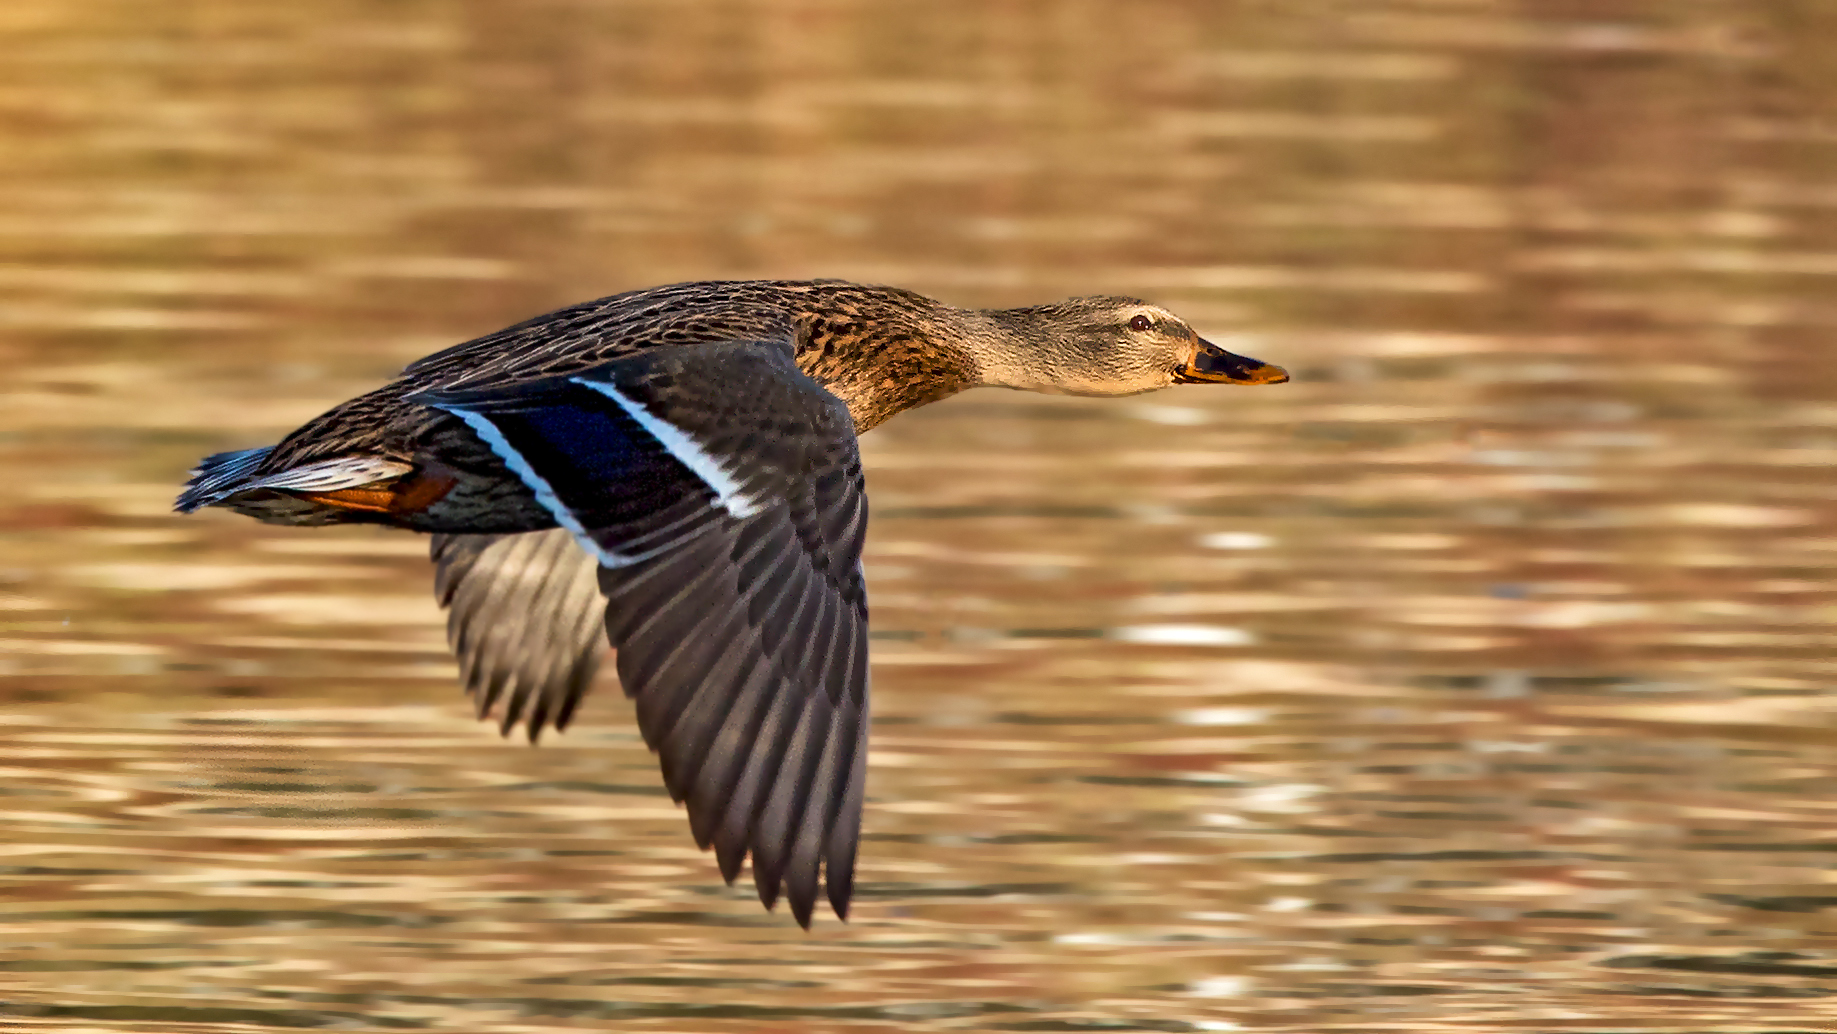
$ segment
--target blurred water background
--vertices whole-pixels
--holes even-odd
[[[212,1032],[265,1030],[1789,1032],[1837,1030],[1837,720],[1831,700],[1837,557],[1837,7],[1823,0],[917,0],[313,0],[7,0],[0,27],[0,1030]],[[721,883],[666,796],[616,687],[602,685],[575,729],[534,750],[474,723],[455,686],[420,538],[365,529],[277,530],[225,514],[171,516],[174,488],[201,453],[263,443],[431,350],[565,303],[676,279],[831,276],[899,284],[967,305],[1023,304],[1083,293],[1136,293],[1173,308],[1226,347],[1288,366],[1296,382],[1271,389],[1186,388],[1114,402],[974,391],[868,435],[877,720],[857,917],[804,932]]]

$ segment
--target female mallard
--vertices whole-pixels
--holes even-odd
[[[1127,297],[1093,297],[1019,309],[968,311],[895,288],[820,281],[690,283],[630,292],[560,310],[415,361],[397,380],[328,411],[273,445],[203,459],[175,504],[181,513],[218,505],[276,524],[379,523],[431,533],[438,600],[449,609],[449,637],[482,718],[504,698],[501,727],[566,727],[610,639],[619,677],[674,799],[685,802],[697,845],[712,848],[729,883],[750,851],[759,897],[770,909],[783,885],[797,922],[808,927],[823,866],[828,899],[846,918],[861,818],[868,723],[867,609],[860,562],[867,513],[855,436],[900,412],[978,385],[1092,396],[1125,396],[1181,383],[1280,383],[1283,370],[1220,350],[1167,310]]]

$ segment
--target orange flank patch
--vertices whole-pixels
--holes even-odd
[[[419,512],[440,499],[457,483],[457,479],[449,474],[421,471],[388,485],[358,487],[319,493],[305,492],[298,493],[301,497],[314,502],[344,509],[383,513],[403,514]]]
[[[345,489],[322,493],[308,492],[297,493],[304,499],[338,508],[386,513],[394,511],[392,504],[397,496],[391,488],[366,488]]]

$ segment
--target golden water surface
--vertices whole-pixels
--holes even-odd
[[[5,0],[0,13],[0,1021],[3,1031],[967,1031],[1828,1032],[1837,1029],[1837,590],[1837,4],[1805,0]],[[866,561],[876,623],[874,747],[856,913],[806,932],[721,881],[666,795],[617,688],[603,684],[574,729],[534,750],[475,723],[455,684],[420,539],[402,532],[268,528],[228,514],[170,515],[174,489],[198,455],[264,443],[427,351],[565,303],[674,279],[827,275],[898,284],[967,305],[1025,304],[1078,293],[1135,293],[1171,307],[1227,348],[1288,366],[1295,383],[1257,390],[1193,387],[1110,402],[979,391],[898,419],[863,440],[875,516]]]

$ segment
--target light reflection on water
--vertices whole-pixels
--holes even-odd
[[[1619,0],[1526,16],[1503,4],[1017,6],[697,3],[154,5],[19,2],[0,15],[0,393],[0,675],[7,749],[0,761],[0,1021],[22,1030],[406,1029],[1676,1031],[1825,1028],[1837,1014],[1830,833],[1837,366],[1830,361],[1829,14],[1810,1],[1656,8]],[[420,540],[360,530],[292,531],[167,513],[177,479],[200,453],[264,442],[429,350],[559,304],[673,278],[828,275],[895,282],[967,304],[1015,304],[1098,290],[1150,294],[1230,348],[1289,366],[1296,383],[1257,392],[1194,388],[1108,403],[980,392],[901,418],[869,436],[877,726],[856,919],[805,933],[719,881],[669,800],[616,692],[602,686],[575,729],[533,750],[493,738],[455,691]]]

